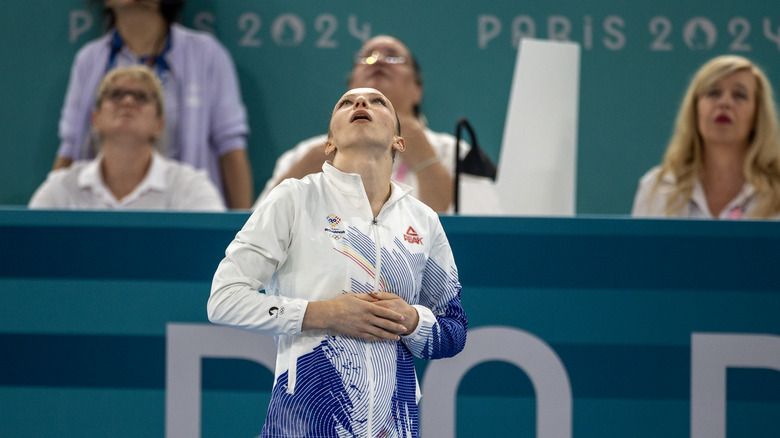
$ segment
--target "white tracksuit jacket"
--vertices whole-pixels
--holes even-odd
[[[280,184],[255,211],[227,249],[214,277],[208,308],[209,319],[215,323],[274,335],[278,346],[274,386],[262,437],[419,437],[418,390],[412,355],[428,360],[453,356],[462,350],[466,341],[467,319],[460,302],[460,286],[452,252],[437,216],[430,208],[408,194],[410,187],[393,182],[392,194],[375,219],[359,175],[342,173],[326,162],[323,172]],[[415,332],[397,341],[367,341],[321,331],[300,332],[307,302],[326,300],[344,293],[368,293],[372,290],[394,292],[417,309],[420,320]]]

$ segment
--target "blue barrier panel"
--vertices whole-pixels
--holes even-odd
[[[570,435],[578,437],[629,436],[636,437],[691,436],[692,398],[696,390],[694,355],[704,366],[719,357],[692,352],[692,335],[701,334],[726,346],[724,334],[748,335],[773,349],[780,335],[776,248],[780,247],[780,225],[775,223],[605,218],[441,218],[454,251],[463,287],[463,302],[473,333],[499,326],[537,337],[556,355],[566,373],[572,398]],[[162,436],[165,430],[166,330],[170,323],[208,324],[205,311],[211,277],[227,245],[248,216],[244,213],[208,214],[184,213],[54,212],[7,209],[0,213],[0,436]],[[535,384],[549,376],[530,375],[505,361],[489,360],[469,368],[461,381],[447,382],[458,389],[453,416],[458,436],[535,436],[540,395]],[[272,383],[272,372],[251,360],[206,358],[202,360],[201,436],[256,436],[260,431]],[[730,437],[780,436],[780,364],[749,352],[741,357],[747,363],[726,365],[724,431]],[[424,386],[431,363],[418,362],[418,373]],[[425,400],[437,397],[436,390],[423,396],[422,419],[427,415]],[[496,349],[506,348],[508,340],[495,338]]]

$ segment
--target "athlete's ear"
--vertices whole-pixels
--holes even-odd
[[[324,151],[326,155],[329,155],[335,152],[335,146],[333,143],[332,139],[328,139],[324,144]]]
[[[404,152],[405,150],[405,141],[402,137],[395,135],[394,140],[392,147],[398,151],[399,152]]]

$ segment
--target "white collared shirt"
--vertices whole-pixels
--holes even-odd
[[[217,189],[210,181],[205,171],[195,169],[190,166],[165,158],[154,151],[151,164],[145,177],[131,193],[121,199],[116,199],[103,181],[99,165],[104,157],[100,155],[94,159],[74,162],[70,167],[51,171],[46,180],[36,191],[29,204],[29,208],[46,209],[112,209],[224,211],[225,207]]]
[[[736,219],[749,218],[751,211],[755,206],[755,190],[751,184],[745,183],[740,191],[716,217],[710,211],[701,181],[696,180],[691,197],[687,204],[672,217],[685,218],[718,219]],[[649,171],[641,178],[637,192],[635,196],[631,215],[637,217],[668,217],[664,211],[668,199],[675,185],[675,181],[673,175],[665,174],[653,193],[653,188],[660,175],[661,167],[655,167]]]

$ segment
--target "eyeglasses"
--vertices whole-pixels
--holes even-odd
[[[136,103],[143,105],[152,102],[155,98],[152,93],[146,91],[140,90],[121,88],[115,88],[107,91],[106,90],[105,97],[115,103],[120,103],[127,95],[131,96]]]
[[[407,63],[407,58],[403,56],[388,56],[377,50],[375,50],[368,54],[360,53],[356,54],[354,60],[355,64],[369,65],[373,65],[381,60],[388,64],[403,64]]]

